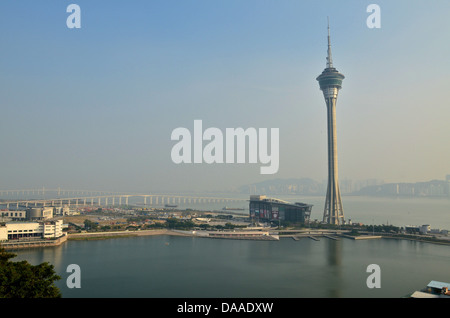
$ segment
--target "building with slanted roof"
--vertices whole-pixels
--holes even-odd
[[[282,220],[297,223],[304,223],[309,221],[312,208],[312,205],[304,203],[298,202],[294,204],[286,201],[273,198],[268,198],[263,195],[250,195],[249,213],[251,218],[263,221],[277,221]]]

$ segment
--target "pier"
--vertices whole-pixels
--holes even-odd
[[[331,236],[325,235],[324,236],[324,237],[334,240],[338,240],[336,241],[341,240],[339,238]]]

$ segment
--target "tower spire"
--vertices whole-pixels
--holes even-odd
[[[333,67],[332,58],[331,47],[330,30],[329,21],[329,17],[327,17],[328,27],[328,49],[327,64],[327,68],[331,68]]]

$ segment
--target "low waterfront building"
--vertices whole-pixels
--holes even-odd
[[[208,233],[208,237],[213,238],[228,238],[233,239],[231,238],[238,239],[262,239],[275,240],[279,240],[279,237],[277,235],[273,235],[270,233],[266,231],[211,231]]]
[[[405,231],[406,233],[417,234],[423,234],[423,235],[427,234],[431,235],[433,234],[448,235],[448,230],[435,229],[431,229],[431,226],[427,224],[426,225],[418,226],[413,226],[409,225],[405,226]]]
[[[268,232],[270,231],[252,230],[244,230],[222,231],[214,231],[192,230],[171,230],[171,232],[189,236],[208,238],[234,239],[262,240],[279,240],[279,236],[276,234]]]
[[[428,225],[423,225],[419,228],[419,232],[422,234],[428,234],[426,233],[430,232],[430,225],[426,224]]]
[[[0,227],[0,241],[5,241],[27,239],[40,239],[57,238],[63,235],[63,220],[46,220],[48,221],[32,222],[8,222],[1,226]]]
[[[277,221],[282,220],[297,223],[304,223],[309,221],[312,208],[312,205],[298,202],[294,204],[289,202],[273,198],[268,198],[263,195],[250,195],[249,213],[251,218],[253,219],[265,221]]]
[[[419,226],[407,225],[405,227],[405,231],[406,233],[410,233],[413,234],[418,233],[420,232],[420,228]]]

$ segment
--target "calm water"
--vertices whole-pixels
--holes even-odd
[[[381,239],[377,240],[357,241],[346,239],[336,241],[323,238],[319,241],[304,239],[297,241],[287,238],[276,241],[247,241],[165,236],[132,237],[95,241],[68,241],[60,247],[18,251],[15,260],[25,259],[34,264],[47,261],[55,265],[56,270],[62,278],[58,283],[64,297],[179,297],[183,298],[200,297],[353,297],[401,297],[424,287],[432,280],[450,282],[450,247],[410,241]],[[450,201],[425,199],[389,199],[349,197],[343,198],[346,217],[358,222],[379,224],[388,222],[397,226],[430,224],[432,228],[450,229]],[[70,289],[66,287],[66,269],[69,264],[78,264],[81,268],[81,289]],[[378,264],[381,268],[381,289],[368,289],[366,279],[371,274],[366,271],[368,264]],[[314,204],[312,218],[321,219],[323,201],[321,197],[305,198],[286,198],[290,201],[300,201]]]
[[[70,241],[60,247],[21,251],[15,260],[24,259],[36,264],[45,261],[51,262],[62,277],[58,284],[64,297],[209,297],[225,298],[232,297],[400,297],[426,286],[430,280],[450,281],[450,247],[416,242],[386,239],[361,241],[347,240],[335,241],[324,238],[319,241],[304,239],[297,241],[286,238],[279,241],[251,241],[165,236],[110,239],[99,241]],[[66,269],[69,264],[78,264],[81,269],[81,289],[66,288]],[[367,276],[366,269],[369,264],[378,264],[381,268],[381,289],[369,289],[366,284]]]

